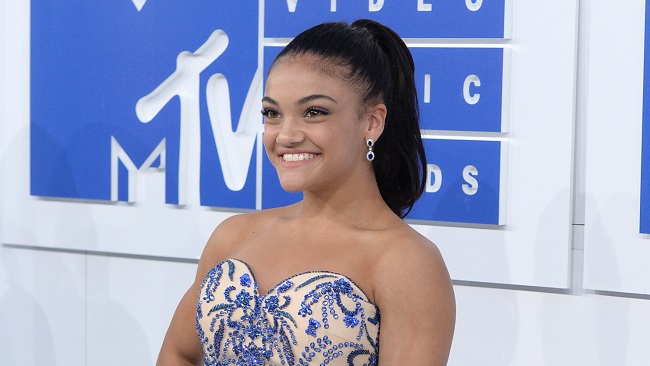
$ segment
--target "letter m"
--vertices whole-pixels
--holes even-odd
[[[136,202],[136,194],[138,190],[138,176],[152,171],[164,171],[166,162],[166,141],[164,137],[139,168],[137,167],[129,156],[119,143],[115,137],[111,135],[111,201],[118,201],[119,183],[119,168],[120,162],[126,168],[128,176],[128,191],[127,202]],[[154,166],[155,161],[159,162],[158,166]]]

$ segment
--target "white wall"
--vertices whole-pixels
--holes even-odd
[[[526,59],[539,54],[517,41],[527,40],[525,28],[551,29],[560,19],[568,40],[555,39],[569,54],[557,65],[565,76],[559,102],[557,95],[526,98],[524,85],[539,85],[547,76],[522,64],[512,72],[519,78],[513,103],[513,124],[542,119],[526,119],[527,111],[561,107],[560,124],[570,124],[557,129],[539,129],[560,141],[577,141],[570,151],[562,153],[557,187],[565,189],[543,194],[547,198],[530,215],[535,223],[514,217],[508,229],[517,235],[490,259],[491,271],[470,273],[472,261],[481,260],[481,255],[464,262],[462,257],[471,247],[443,248],[454,277],[464,281],[455,287],[458,305],[458,319],[450,365],[650,365],[647,342],[650,338],[650,293],[647,270],[650,259],[648,238],[635,234],[629,223],[638,219],[638,170],[640,118],[644,2],[640,0],[609,2],[604,0],[580,1],[580,19],[576,11],[577,2],[553,1],[538,5],[513,0],[515,15],[513,38],[515,57]],[[28,129],[14,119],[29,120],[29,90],[28,77],[29,6],[24,3],[0,0],[0,205],[0,238],[5,239],[0,248],[0,365],[152,365],[176,303],[194,277],[195,264],[191,260],[198,252],[210,227],[222,218],[219,213],[200,214],[200,233],[186,241],[191,246],[180,251],[186,259],[166,259],[126,248],[106,252],[101,249],[106,238],[90,219],[71,223],[69,219],[93,213],[83,203],[61,211],[46,211],[52,206],[26,207],[11,200],[27,193],[28,165],[20,165],[28,154]],[[438,242],[459,235],[455,227],[417,227]],[[617,180],[604,182],[602,164],[616,171]],[[513,127],[513,145],[526,145],[526,139]],[[60,224],[69,228],[54,241],[49,235]],[[552,6],[572,8],[569,14],[554,16]],[[549,249],[543,246],[559,234],[567,236]],[[525,172],[513,164],[515,184]],[[27,238],[28,245],[5,238]],[[617,292],[615,297],[589,290]],[[559,264],[566,260],[570,252],[573,265]],[[484,235],[501,236],[500,231],[491,230]],[[478,282],[502,282],[488,287]],[[573,214],[572,226],[568,217],[552,216]],[[84,238],[78,245],[66,241]],[[166,254],[174,256],[174,248],[168,248]],[[41,228],[22,232],[23,227]],[[6,172],[20,172],[19,177]]]

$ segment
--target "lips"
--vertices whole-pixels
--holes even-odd
[[[312,159],[318,154],[308,153],[296,153],[294,154],[283,154],[282,157],[283,161],[288,162],[293,162],[302,161]]]

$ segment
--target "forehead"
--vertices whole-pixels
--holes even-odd
[[[273,65],[269,72],[266,83],[265,91],[265,95],[270,96],[281,94],[292,94],[300,97],[312,94],[335,94],[331,97],[338,95],[341,98],[349,98],[358,99],[357,93],[344,78],[346,72],[345,67],[331,63],[313,56],[306,55],[297,57],[287,57],[277,60]]]
[[[287,55],[275,60],[272,66],[271,71],[278,65],[290,66],[291,65],[308,68],[317,73],[323,74],[323,76],[328,76],[338,78],[345,80],[349,70],[345,63],[335,58],[326,58],[311,54],[304,54],[300,55]]]

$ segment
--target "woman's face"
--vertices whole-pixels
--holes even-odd
[[[324,73],[317,59],[312,56],[302,56],[298,58],[285,58],[275,63],[268,76],[263,101],[263,109],[265,130],[264,141],[267,154],[277,171],[281,183],[284,189],[291,192],[335,189],[341,185],[354,180],[355,175],[365,170],[366,175],[371,165],[365,158],[367,147],[365,143],[366,138],[374,136],[369,131],[368,118],[361,112],[360,95],[341,78]]]

